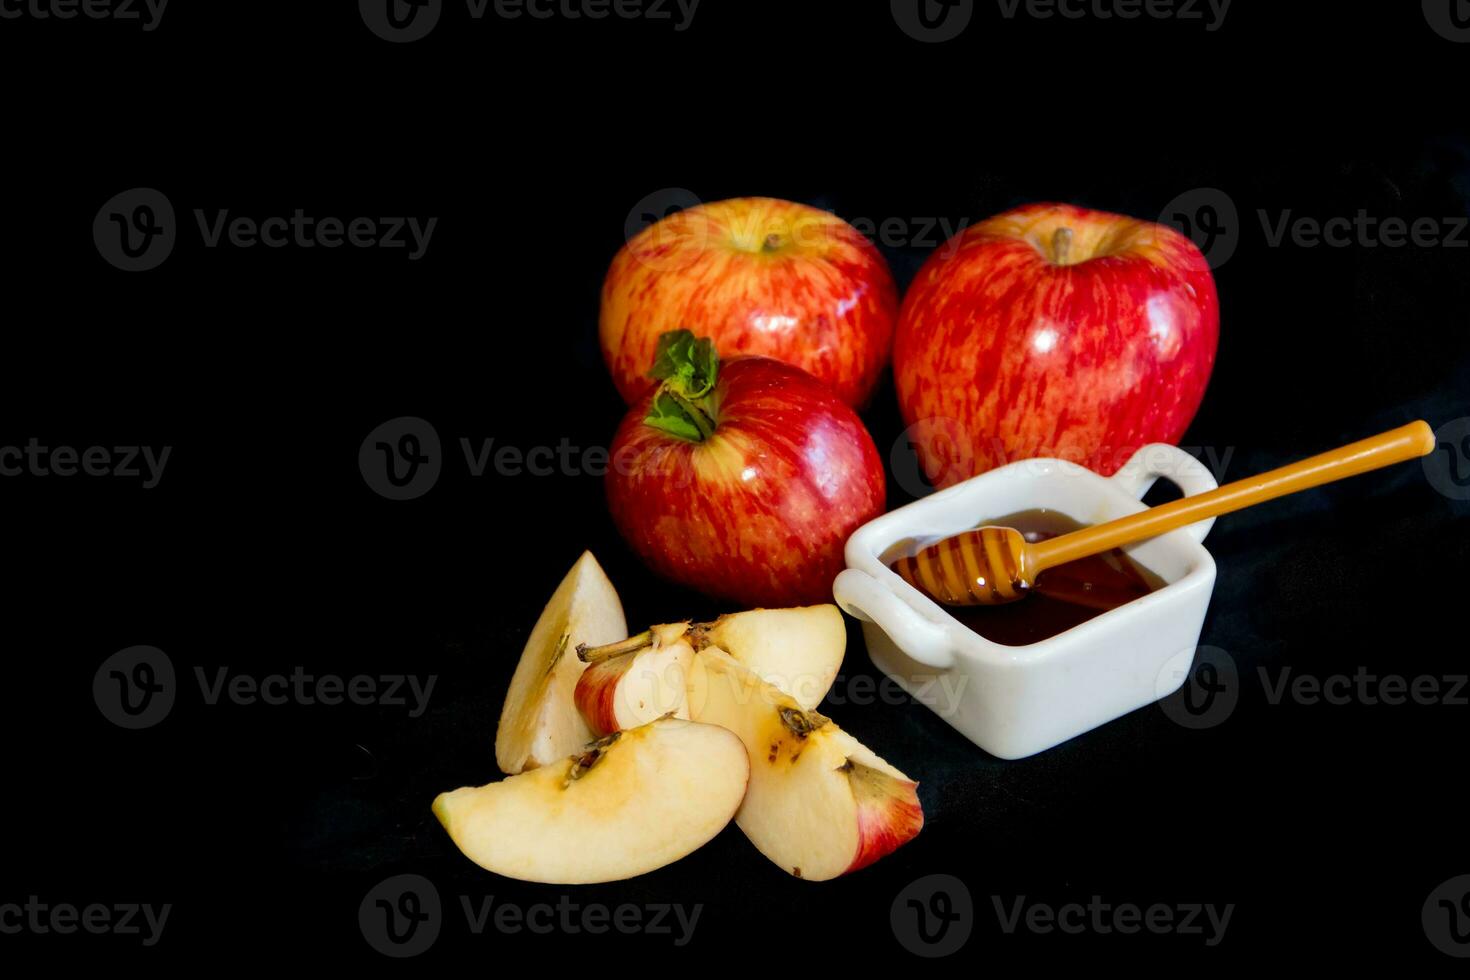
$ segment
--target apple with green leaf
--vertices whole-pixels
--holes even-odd
[[[832,580],[843,568],[843,544],[858,527],[882,513],[886,502],[882,459],[861,420],[831,389],[800,369],[767,357],[738,357],[722,362],[712,341],[682,329],[662,336],[650,376],[658,385],[630,409],[613,440],[606,489],[612,519],[633,550],[656,572],[678,583],[742,605],[780,607],[829,601]]]

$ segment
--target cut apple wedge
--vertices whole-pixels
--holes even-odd
[[[479,788],[464,788],[437,796],[432,809],[458,847],[471,860],[490,871],[520,880],[556,884],[582,884],[620,880],[658,869],[696,850],[726,827],[740,805],[750,776],[746,750],[735,735],[722,728],[675,719],[664,719],[591,742],[580,755]]]
[[[501,712],[496,735],[496,761],[503,772],[514,774],[564,759],[590,740],[593,735],[573,704],[573,691],[584,666],[575,653],[579,644],[601,645],[626,639],[627,630],[622,607],[614,588],[591,552],[584,552],[556,589],[533,628],[520,657]]]
[[[690,718],[722,727],[736,733],[749,753],[750,785],[735,820],[761,852],[793,876],[823,881],[864,867],[916,836],[924,823],[915,783],[827,719],[810,711],[717,648],[711,646],[697,654],[689,673]]]
[[[793,697],[803,708],[810,709],[819,705],[830,689],[841,667],[846,645],[846,629],[841,612],[834,604],[781,609],[757,609],[726,615],[712,623],[694,627],[692,631],[695,649],[710,645],[717,647],[776,687]]]
[[[665,716],[688,718],[686,688],[688,667],[695,653],[687,638],[689,624],[660,625],[623,642],[595,649],[583,646],[576,652],[588,665],[576,683],[574,701],[584,720],[595,736],[639,726]]]
[[[573,697],[593,735],[636,726],[671,712],[677,717],[687,717],[685,676],[696,650],[715,646],[796,700],[803,708],[812,709],[824,699],[841,667],[847,635],[840,611],[833,604],[785,609],[760,609],[726,615],[711,623],[660,625],[627,640],[599,647],[584,645],[578,648],[578,657],[590,665],[579,678]]]

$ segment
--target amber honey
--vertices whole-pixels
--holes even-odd
[[[1104,553],[1059,566],[1041,573],[1025,599],[1002,605],[946,607],[947,611],[970,629],[996,643],[1018,646],[1037,642],[1053,636],[1163,587],[1166,582],[1118,548]],[[1033,510],[986,520],[983,524],[1009,526],[1021,532],[1028,541],[1035,542],[1080,529],[1086,526],[1057,511]]]

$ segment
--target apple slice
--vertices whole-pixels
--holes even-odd
[[[658,626],[620,643],[593,649],[583,646],[576,653],[588,664],[575,685],[574,701],[584,720],[596,736],[639,726],[668,715],[688,719],[686,677],[694,651],[687,638],[689,623]]]
[[[717,727],[676,719],[663,719],[591,742],[580,755],[482,787],[459,789],[436,797],[432,809],[462,853],[487,870],[515,879],[553,884],[583,884],[620,880],[658,869],[694,851],[721,831],[739,808],[750,775],[746,751],[734,734]]]
[[[842,664],[846,642],[846,629],[841,612],[834,604],[780,609],[757,609],[726,615],[712,623],[693,628],[695,649],[708,645],[717,647],[776,687],[790,695],[806,710],[818,706],[830,689]]]
[[[794,876],[823,881],[864,867],[916,836],[924,823],[915,783],[824,717],[803,709],[799,703],[717,648],[711,646],[696,655],[688,678],[691,718],[720,726],[737,734],[750,755],[750,785],[735,821],[762,853]]]
[[[576,649],[581,643],[604,644],[626,639],[627,630],[622,607],[615,590],[591,552],[584,552],[556,589],[533,628],[514,672],[499,720],[496,737],[496,760],[503,772],[513,774],[564,759],[593,737],[573,703],[573,691],[585,665],[577,658]]]

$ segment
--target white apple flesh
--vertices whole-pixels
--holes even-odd
[[[757,609],[726,615],[703,627],[695,627],[695,646],[711,645],[719,648],[770,683],[791,696],[805,709],[815,708],[828,693],[841,667],[846,646],[846,629],[841,612],[834,604],[781,609]]]
[[[689,854],[717,835],[739,808],[750,776],[746,750],[735,735],[721,728],[677,719],[665,719],[595,741],[577,756],[482,787],[460,789],[437,796],[432,809],[460,850],[480,867],[511,878],[551,884],[584,884],[621,880],[658,869]]]
[[[496,760],[503,773],[515,774],[566,758],[592,738],[592,733],[573,704],[573,691],[585,665],[575,655],[578,644],[602,645],[626,639],[627,631],[622,606],[613,586],[591,553],[585,551],[557,588],[540,615],[521,654],[502,708],[496,735]]]

